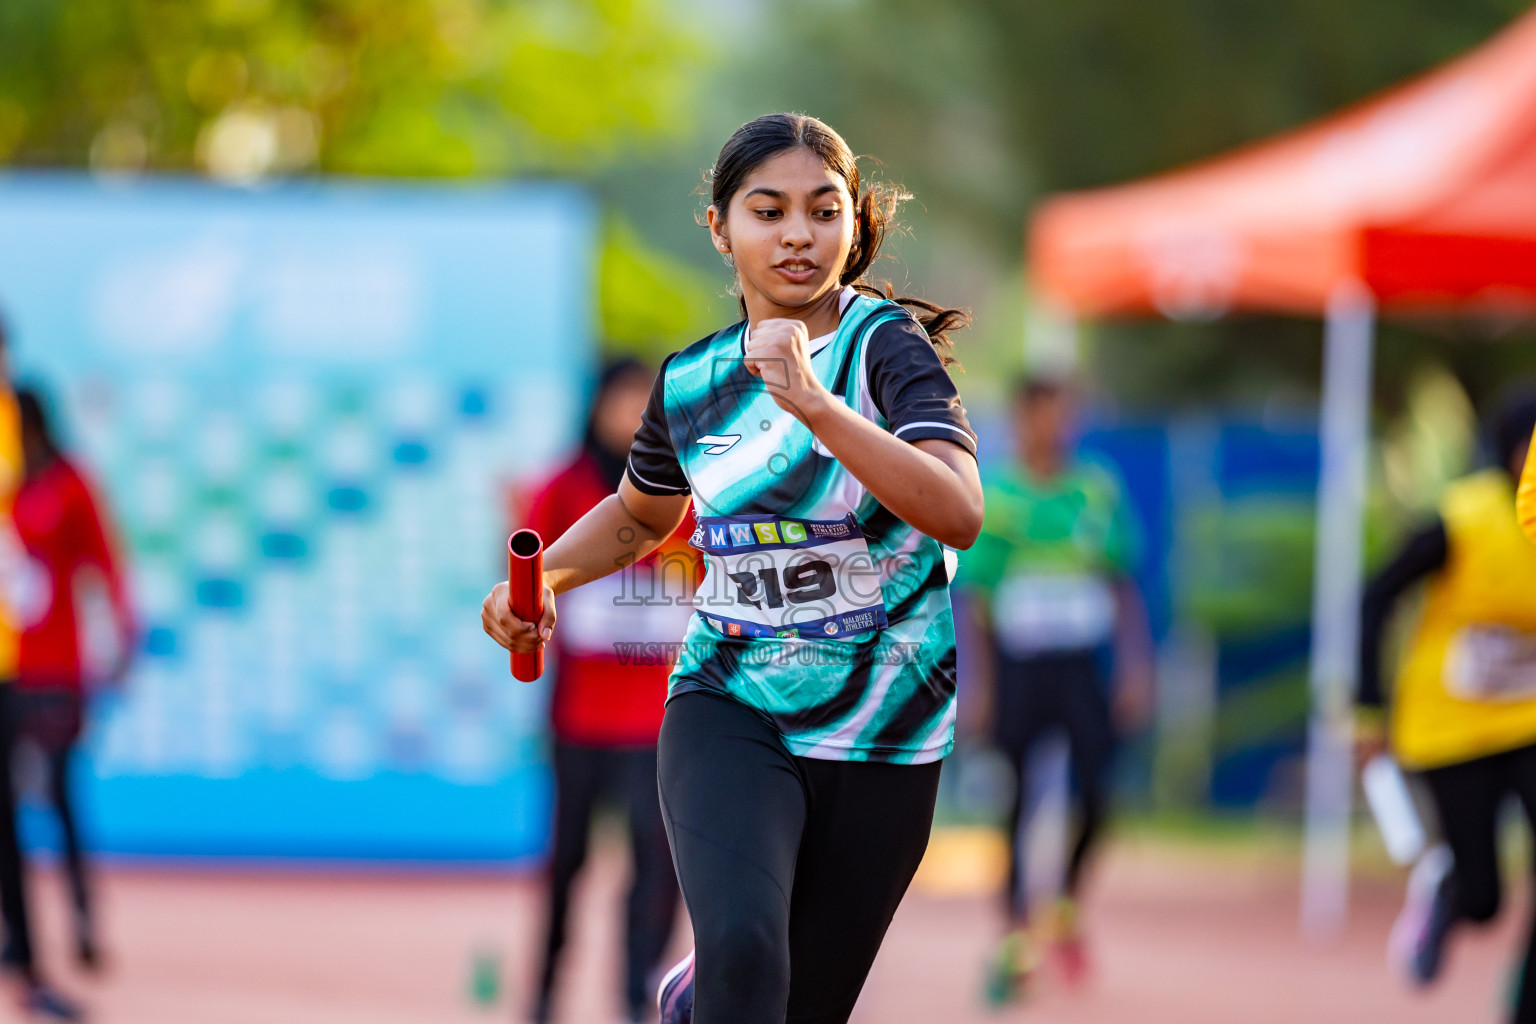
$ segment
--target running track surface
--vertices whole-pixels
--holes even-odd
[[[541,910],[538,880],[532,877],[143,868],[118,867],[102,873],[104,932],[113,961],[101,980],[84,979],[66,965],[63,902],[55,877],[43,872],[36,885],[45,964],[67,989],[87,1001],[98,1024],[437,1024],[522,1020]],[[1342,942],[1324,947],[1306,946],[1296,938],[1294,870],[1282,861],[1176,850],[1144,843],[1113,849],[1100,866],[1087,909],[1095,977],[1083,991],[1069,992],[1047,977],[1035,999],[1022,1008],[991,1014],[978,1003],[980,965],[996,930],[991,900],[913,892],[898,915],[854,1021],[884,1024],[1022,1021],[1043,1024],[1207,1024],[1366,1024],[1370,1022],[1490,1024],[1498,1020],[1495,997],[1511,955],[1522,898],[1492,931],[1463,937],[1452,949],[1447,978],[1428,996],[1409,995],[1386,969],[1382,948],[1398,900],[1398,884],[1385,878],[1358,884],[1352,920]],[[572,1024],[615,1024],[616,901],[625,871],[621,848],[605,842],[582,888],[560,1020]],[[502,991],[493,1005],[478,1009],[469,998],[476,949],[501,963]],[[19,1019],[5,1002],[0,1020]]]

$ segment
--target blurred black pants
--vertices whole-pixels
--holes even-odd
[[[1010,854],[1005,906],[1010,920],[1026,922],[1028,911],[1020,824],[1029,786],[1028,764],[1037,742],[1054,731],[1065,733],[1075,787],[1073,800],[1075,825],[1064,885],[1065,895],[1076,898],[1085,867],[1103,827],[1107,804],[1108,771],[1116,740],[1107,686],[1093,651],[1071,651],[1017,659],[999,651],[996,656],[997,678],[994,739],[1012,765],[1016,785],[1008,819]]]
[[[627,815],[633,871],[626,909],[625,1005],[634,1019],[642,1019],[655,998],[651,984],[672,933],[678,904],[678,888],[659,806],[657,787],[657,757],[655,748],[614,748],[583,746],[557,742],[554,749],[555,815],[545,952],[535,1018],[547,1018],[559,962],[567,937],[571,887],[587,857],[590,825],[598,803],[604,800],[617,804]]]
[[[1457,917],[1471,923],[1487,923],[1499,912],[1503,898],[1498,859],[1499,811],[1507,796],[1517,797],[1530,824],[1536,829],[1536,745],[1423,772],[1423,777],[1433,797],[1443,837],[1454,857],[1453,879]],[[1518,1024],[1536,1024],[1536,913],[1533,917],[1523,961],[1523,975],[1512,1020]]]
[[[19,842],[16,801],[12,777],[11,759],[18,722],[15,684],[9,680],[0,682],[0,916],[5,924],[6,940],[4,950],[5,966],[31,978],[34,972],[34,958],[25,884],[25,868]]]
[[[75,913],[76,940],[83,945],[92,943],[92,909],[87,858],[81,839],[73,798],[72,763],[83,724],[84,702],[81,692],[70,689],[35,689],[20,687],[14,691],[14,728],[12,747],[23,738],[35,743],[44,757],[47,774],[47,796],[58,818],[66,873]]]

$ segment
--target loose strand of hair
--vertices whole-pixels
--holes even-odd
[[[886,258],[880,251],[886,236],[893,229],[899,205],[913,197],[898,186],[882,182],[870,184],[858,201],[857,214],[856,247],[841,278],[844,284],[850,284],[863,294],[894,302],[907,308],[926,332],[944,366],[959,365],[953,353],[954,343],[951,334],[971,325],[972,317],[966,310],[941,306],[914,296],[897,296],[889,281],[871,283],[866,277],[875,260]]]

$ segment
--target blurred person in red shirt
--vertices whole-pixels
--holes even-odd
[[[672,658],[665,647],[645,647],[681,637],[687,624],[699,569],[697,553],[687,543],[692,528],[686,519],[673,536],[639,564],[571,591],[561,602],[561,630],[553,641],[554,680],[550,706],[555,784],[555,813],[545,954],[532,1019],[538,1024],[551,1020],[553,990],[566,935],[572,885],[587,856],[589,831],[597,804],[606,799],[618,804],[627,816],[633,869],[626,910],[626,957],[623,998],[630,1021],[651,1017],[655,978],[674,926],[679,895],[658,798],[656,751]],[[528,503],[524,523],[539,533],[547,546],[618,487],[633,438],[650,394],[655,371],[635,360],[619,359],[605,365],[594,396],[580,453],[539,488]]]
[[[21,623],[15,700],[17,741],[31,740],[43,754],[47,768],[49,798],[58,816],[74,914],[76,951],[79,962],[90,970],[98,965],[87,864],[71,790],[71,764],[83,721],[88,678],[78,603],[86,572],[96,573],[109,599],[118,635],[115,663],[104,680],[115,685],[125,676],[134,646],[135,626],[118,556],[103,511],[83,473],[59,450],[44,402],[35,391],[23,388],[16,391],[25,474],[13,506],[16,529],[27,556],[16,609]]]
[[[82,1019],[83,1009],[45,981],[36,957],[25,882],[25,862],[19,841],[10,756],[19,713],[17,684],[20,632],[18,598],[32,574],[14,519],[14,502],[26,474],[17,397],[9,382],[7,337],[4,323],[0,321],[0,917],[4,918],[5,938],[0,967],[16,983],[21,1011],[34,1018],[67,1021]]]

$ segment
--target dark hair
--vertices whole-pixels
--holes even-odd
[[[733,196],[751,173],[776,154],[801,146],[814,152],[828,170],[843,178],[853,200],[856,218],[853,246],[838,281],[843,285],[852,285],[864,294],[893,301],[911,309],[946,365],[954,362],[949,333],[969,325],[971,318],[965,310],[942,307],[912,296],[897,297],[888,282],[873,284],[865,278],[892,226],[900,203],[913,197],[897,186],[883,182],[862,183],[856,157],[843,139],[832,128],[816,118],[804,114],[778,113],[761,116],[739,127],[726,142],[705,179],[712,204],[723,217]]]
[[[30,434],[38,439],[46,451],[52,456],[57,457],[60,451],[52,430],[51,420],[46,403],[39,391],[29,386],[17,388],[15,394],[20,425],[23,437]]]
[[[1506,391],[1496,403],[1488,422],[1488,440],[1501,468],[1507,468],[1521,446],[1531,441],[1533,432],[1536,428],[1536,390],[1527,385]]]
[[[1013,387],[1013,400],[1021,405],[1027,405],[1040,400],[1054,398],[1065,394],[1070,388],[1070,379],[1064,376],[1052,376],[1039,373],[1023,373],[1015,379]]]
[[[650,382],[656,374],[652,367],[636,358],[628,356],[615,356],[605,360],[600,370],[588,411],[584,437],[587,444],[594,442],[596,437],[596,424],[598,411],[611,390],[619,384],[632,377]]]

